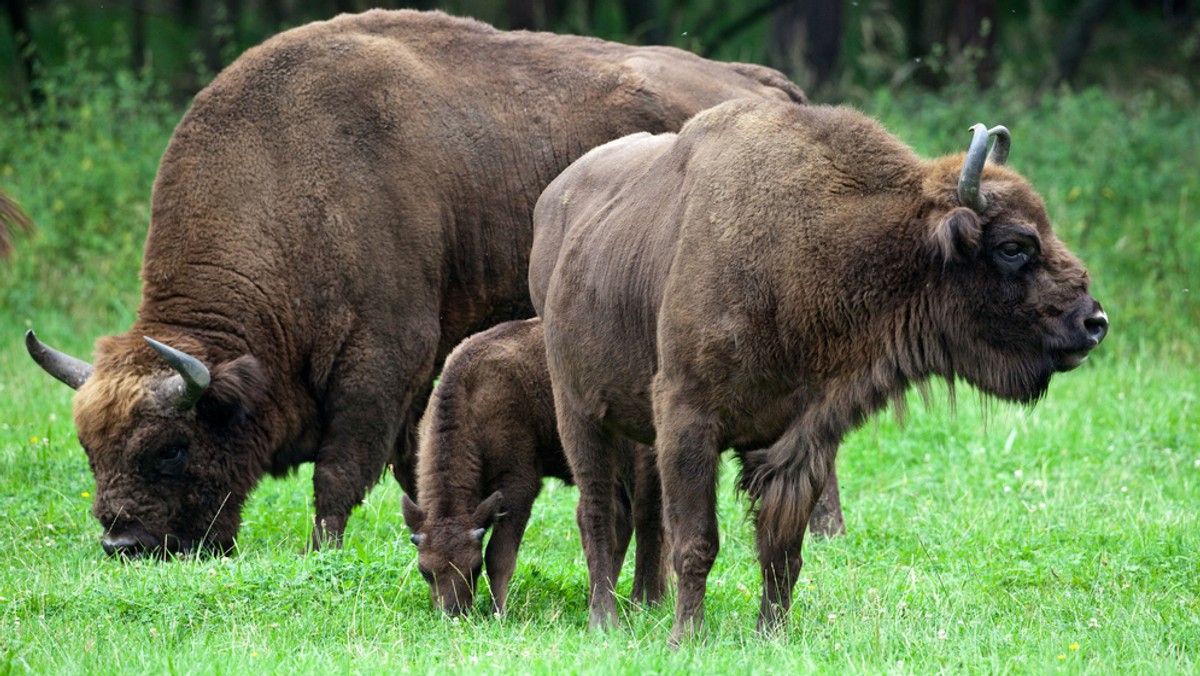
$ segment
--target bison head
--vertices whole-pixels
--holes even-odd
[[[931,188],[939,205],[933,212],[932,245],[940,283],[936,286],[939,296],[929,304],[936,308],[947,357],[946,376],[960,375],[984,392],[1009,400],[1032,403],[1045,393],[1053,373],[1078,367],[1107,334],[1108,320],[1099,303],[1089,293],[1089,276],[1081,263],[1054,234],[1043,202],[1024,178],[1002,166],[1010,146],[1008,130],[1000,126],[989,131],[976,124],[973,141],[967,155],[942,159],[934,165]],[[989,135],[998,137],[990,155],[985,158]]]
[[[30,356],[49,373],[77,390],[74,408],[75,423],[97,483],[92,511],[103,527],[102,546],[109,555],[178,554],[202,550],[227,552],[233,548],[243,501],[262,472],[263,446],[253,424],[255,405],[264,399],[266,390],[264,371],[256,358],[247,355],[207,368],[198,358],[149,338],[142,340],[128,334],[101,340],[96,367],[41,344],[30,330],[25,337]],[[180,336],[173,342],[186,343],[197,353],[201,346]]]
[[[473,607],[476,585],[483,568],[483,541],[486,531],[500,514],[502,497],[499,492],[495,492],[478,504],[473,513],[443,516],[430,515],[405,495],[402,499],[403,516],[412,533],[411,540],[418,550],[418,569],[423,578],[430,584],[433,601],[447,614],[453,616],[463,615]]]

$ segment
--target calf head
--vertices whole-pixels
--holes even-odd
[[[74,406],[75,424],[97,484],[92,512],[104,527],[102,546],[109,555],[171,555],[203,550],[226,552],[233,548],[245,497],[264,472],[264,444],[253,424],[255,406],[265,399],[267,390],[263,369],[255,358],[248,355],[209,367],[187,353],[147,338],[143,341],[128,334],[104,339],[99,344],[96,367],[41,344],[30,330],[26,336],[27,349],[38,364],[61,381],[78,390]],[[172,342],[189,343],[194,351],[201,349],[194,342],[181,338]]]
[[[467,613],[473,606],[476,585],[483,568],[483,540],[486,532],[500,514],[502,497],[498,490],[481,502],[470,512],[440,516],[426,511],[404,495],[402,499],[403,516],[412,533],[410,540],[418,549],[418,571],[430,586],[433,600],[447,615],[458,616]]]
[[[1000,126],[989,131],[976,124],[972,145],[965,158],[946,158],[936,163],[926,192],[940,205],[934,208],[931,222],[935,285],[928,300],[946,351],[945,376],[959,375],[983,391],[1007,400],[1033,402],[1044,394],[1054,373],[1078,367],[1107,334],[1108,320],[1100,305],[1089,293],[1089,276],[1082,264],[1053,233],[1043,201],[1024,178],[1002,166],[1009,150],[1008,130]],[[998,137],[984,167],[989,135]],[[956,189],[951,187],[954,173],[958,174]]]

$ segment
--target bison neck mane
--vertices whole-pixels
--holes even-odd
[[[471,392],[481,384],[472,382],[474,374],[468,366],[477,355],[468,354],[448,361],[449,368],[442,371],[440,385],[435,390],[420,425],[421,450],[418,456],[418,499],[428,518],[439,518],[469,515],[483,497],[485,478],[483,474],[486,450],[480,446],[479,440],[491,437],[472,429],[477,424],[490,424],[498,421],[478,420],[471,414]],[[467,341],[459,349],[470,349],[474,343]]]

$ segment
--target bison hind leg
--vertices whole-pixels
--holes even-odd
[[[618,529],[623,530],[628,544],[628,525],[617,524],[622,515],[615,514],[616,492],[616,451],[612,437],[599,429],[592,421],[570,409],[560,401],[556,390],[556,406],[559,410],[558,424],[563,444],[579,494],[576,516],[589,573],[589,629],[605,629],[616,626],[618,618],[614,590],[617,572],[614,568],[619,548],[620,560],[624,559],[624,547],[619,547],[616,538]]]
[[[846,534],[846,529],[840,502],[840,495],[835,465],[831,470],[818,500],[809,518],[809,531],[815,536],[834,537]]]

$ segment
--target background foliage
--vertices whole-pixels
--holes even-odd
[[[1195,223],[1200,207],[1200,119],[1195,110],[1197,31],[1190,2],[979,3],[992,28],[952,31],[950,2],[842,2],[840,18],[813,23],[821,3],[652,2],[639,7],[621,2],[449,2],[441,6],[503,25],[529,25],[627,40],[671,42],[721,58],[775,63],[826,101],[861,106],[926,157],[963,150],[971,122],[1009,125],[1015,138],[1011,164],[1042,192],[1059,236],[1086,262],[1113,325],[1110,336],[1085,367],[1057,378],[1046,401],[1029,411],[960,396],[956,414],[941,394],[926,407],[915,401],[905,427],[885,415],[848,438],[839,458],[850,535],[809,544],[789,633],[777,641],[761,641],[752,632],[759,585],[744,502],[724,483],[721,498],[722,551],[711,581],[708,638],[673,654],[664,647],[671,607],[628,612],[628,626],[606,635],[586,634],[586,576],[572,514],[576,491],[553,485],[538,503],[518,568],[510,616],[449,622],[433,614],[399,515],[398,488],[388,479],[353,516],[345,550],[299,557],[311,520],[309,473],[261,485],[248,504],[237,557],[123,565],[104,559],[89,510],[94,484],[70,423],[70,391],[32,366],[19,341],[26,327],[70,353],[87,356],[96,337],[128,328],[140,299],[138,273],[156,164],[191,94],[237,53],[279,28],[356,7],[285,0],[147,0],[126,5],[43,1],[25,5],[29,43],[0,28],[0,185],[37,223],[32,231],[14,233],[15,250],[0,270],[0,497],[0,672],[184,672],[433,670],[524,672],[734,671],[753,664],[765,671],[1072,671],[1196,672],[1200,650],[1200,523],[1200,418],[1197,413],[1200,246]],[[809,43],[809,25],[838,26],[833,66]],[[1065,44],[1082,39],[1086,48],[1068,77]]]

